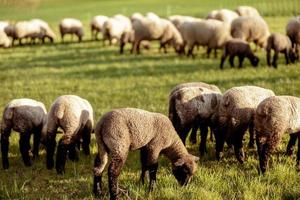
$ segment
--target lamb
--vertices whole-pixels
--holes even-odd
[[[195,45],[207,46],[207,57],[209,57],[209,55],[212,49],[215,49],[215,54],[217,49],[223,48],[224,44],[229,40],[231,39],[230,30],[230,28],[228,24],[220,21],[212,19],[211,19],[206,20],[189,22],[184,22],[181,27],[182,31],[183,29],[182,35],[184,42],[188,45],[189,49],[187,55],[190,56],[194,57],[193,53],[193,49]]]
[[[254,54],[250,47],[250,45],[245,41],[241,39],[234,38],[226,42],[224,48],[223,54],[221,59],[220,68],[221,69],[223,69],[223,65],[225,60],[226,60],[227,56],[230,56],[229,60],[231,67],[234,67],[234,57],[237,56],[238,56],[239,60],[239,68],[241,68],[245,57],[248,58],[253,66],[257,66],[259,61],[259,58],[256,56]]]
[[[11,42],[10,40],[4,31],[0,30],[0,47],[3,46],[1,47],[7,48],[11,46]]]
[[[152,190],[156,178],[156,174],[158,166],[158,158],[160,153],[164,154],[169,158],[172,163],[172,171],[178,182],[182,185],[187,185],[196,171],[197,167],[196,161],[200,158],[190,155],[181,141],[169,119],[165,116],[158,113],[154,113],[143,110],[131,108],[123,108],[114,110],[105,114],[97,124],[95,131],[98,148],[98,153],[96,156],[94,164],[94,180],[93,191],[96,197],[102,196],[102,173],[108,161],[108,154],[112,155],[108,170],[108,174],[110,195],[110,199],[116,199],[119,192],[117,180],[121,170],[126,160],[129,151],[140,149],[141,153],[142,168],[141,181],[146,173],[149,169],[150,179],[149,189]]]
[[[299,46],[297,45],[300,45],[300,16],[297,16],[289,21],[286,27],[286,33],[287,35],[290,39],[292,43],[292,47],[296,49],[295,50],[297,55],[297,59],[298,61],[300,56],[299,53]]]
[[[93,18],[90,23],[90,25],[92,37],[93,40],[98,40],[98,36],[97,38],[98,33],[101,33],[103,28],[104,23],[108,20],[108,16],[98,15],[94,17]]]
[[[39,147],[42,131],[42,130],[46,123],[46,117],[47,113],[44,104],[38,101],[31,99],[21,98],[23,99],[15,99],[9,102],[5,107],[2,118],[1,127],[1,142],[2,160],[3,168],[8,170],[9,166],[8,154],[9,146],[9,139],[12,128],[15,131],[20,133],[19,147],[25,166],[31,166],[30,154],[30,139],[32,132],[34,136],[33,149],[33,156],[38,158]]]
[[[274,96],[266,99],[259,104],[256,110],[255,114],[254,123],[254,127],[256,134],[256,140],[259,158],[260,169],[262,173],[265,173],[268,163],[269,157],[280,142],[282,137],[286,133],[296,136],[300,140],[300,98],[295,97],[291,96]],[[300,160],[300,143],[298,143],[297,164],[299,164]]]
[[[192,129],[191,136],[192,140],[196,140],[196,133],[199,126],[201,133],[201,142],[199,148],[201,156],[205,153],[206,149],[206,143],[208,128],[211,124],[211,117],[217,110],[221,97],[221,92],[217,86],[199,82],[194,83],[186,83],[177,85],[171,92],[169,96],[169,117],[182,141],[184,144],[188,133]]]
[[[222,156],[223,148],[225,140],[226,141],[233,144],[236,158],[242,164],[245,158],[243,150],[243,137],[247,129],[249,128],[250,138],[249,147],[253,147],[254,145],[253,116],[254,118],[255,111],[259,103],[270,96],[274,96],[274,92],[270,90],[255,86],[243,86],[239,87],[234,87],[228,90],[224,94],[219,105],[219,109],[216,116],[213,117],[218,119],[217,124],[214,131],[216,140],[216,155],[218,160],[220,160]]]
[[[231,26],[231,34],[233,38],[239,38],[249,42],[253,42],[257,45],[263,48],[266,48],[267,42],[267,38],[268,38],[270,34],[269,29],[267,24],[262,17],[258,16],[241,16],[243,17],[239,17],[232,21]]]
[[[19,39],[19,44],[22,45],[22,39],[32,38],[31,39],[31,41],[34,42],[37,37],[40,41],[41,40],[44,38],[46,31],[45,29],[41,28],[38,24],[30,22],[31,21],[19,21],[21,22],[17,22],[15,25],[16,38]]]
[[[250,16],[255,17],[260,16],[260,15],[256,8],[249,6],[238,6],[236,10],[235,10],[238,14],[240,16]]]
[[[286,64],[289,64],[290,62],[294,63],[296,59],[297,56],[296,53],[292,47],[292,45],[291,41],[289,37],[285,35],[274,33],[270,35],[267,41],[267,49],[266,47],[267,53],[267,62],[268,66],[271,66],[271,50],[274,50],[274,55],[272,63],[273,68],[277,68],[277,63],[278,55],[279,53],[283,53],[285,56]]]
[[[70,34],[73,36],[74,33],[78,38],[78,41],[81,42],[82,40],[83,35],[84,37],[84,32],[83,25],[80,20],[72,18],[63,18],[59,24],[59,28],[61,36],[62,41],[64,41],[64,35],[69,34]]]
[[[45,43],[45,38],[48,38],[52,44],[54,41],[54,39],[56,36],[54,32],[50,27],[47,22],[44,21],[40,19],[33,19],[31,20],[30,21],[30,22],[35,24],[45,31],[44,36],[43,34],[42,42]]]
[[[67,151],[69,151],[69,158],[74,161],[78,161],[78,157],[76,149],[76,143],[77,145],[82,138],[82,142],[83,152],[87,155],[91,154],[89,148],[91,133],[93,129],[93,110],[89,102],[86,100],[74,95],[64,95],[57,98],[51,106],[50,110],[47,117],[47,123],[46,136],[47,168],[51,170],[54,166],[54,162],[53,157],[55,149],[56,143],[55,139],[58,126],[63,129],[64,134],[59,141],[57,149],[56,158],[56,170],[59,175],[65,172],[65,166]]]

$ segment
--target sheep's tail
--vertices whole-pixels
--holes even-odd
[[[101,176],[102,172],[103,172],[108,161],[108,149],[103,140],[102,135],[102,124],[100,121],[100,124],[96,127],[95,132],[98,149],[98,153],[96,155],[94,166],[94,175],[97,176]]]

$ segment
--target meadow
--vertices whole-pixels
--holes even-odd
[[[89,100],[93,107],[96,123],[102,115],[113,108],[132,107],[168,114],[168,94],[175,85],[185,82],[201,81],[217,85],[223,92],[234,86],[255,85],[271,89],[278,95],[289,95],[300,96],[300,63],[285,66],[283,56],[280,56],[279,69],[267,68],[264,50],[257,51],[261,64],[256,68],[251,67],[249,61],[245,61],[243,69],[231,69],[227,61],[224,70],[219,69],[220,57],[207,59],[204,48],[200,48],[195,59],[188,58],[184,56],[179,57],[172,50],[168,54],[158,53],[158,43],[153,42],[149,51],[143,50],[141,55],[130,55],[127,46],[125,55],[119,55],[117,46],[104,46],[98,41],[90,41],[89,20],[96,14],[112,15],[120,13],[128,16],[132,13],[138,11],[143,13],[152,11],[164,17],[173,14],[184,14],[203,18],[210,10],[224,7],[233,9],[238,5],[253,5],[264,15],[272,32],[285,33],[285,25],[300,9],[298,0],[285,1],[273,0],[266,1],[234,0],[215,1],[145,0],[138,1],[90,0],[26,0],[21,4],[16,1],[7,1],[1,0],[0,15],[2,19],[18,20],[34,18],[41,18],[48,21],[58,35],[58,21],[64,17],[74,17],[84,21],[86,34],[83,43],[60,43],[59,36],[54,44],[18,46],[7,49],[0,49],[0,108],[4,108],[7,102],[15,98],[32,98],[43,102],[48,108],[57,97],[64,94],[74,94]],[[299,173],[295,166],[295,155],[291,157],[284,156],[288,135],[286,135],[278,150],[274,155],[268,172],[263,176],[259,176],[257,171],[258,163],[256,151],[247,149],[248,136],[244,143],[248,159],[243,166],[237,162],[232,151],[226,151],[223,162],[216,162],[213,142],[208,142],[208,153],[200,159],[198,170],[190,185],[180,188],[171,172],[170,162],[165,157],[160,157],[157,184],[153,192],[148,193],[147,184],[143,186],[138,182],[140,173],[139,152],[133,152],[129,155],[126,164],[121,173],[119,183],[122,188],[126,188],[129,192],[128,196],[121,195],[121,199],[183,199],[300,199]],[[12,132],[10,139],[10,148],[9,153],[10,167],[7,171],[0,169],[0,199],[93,199],[92,190],[92,171],[96,148],[94,136],[91,145],[92,155],[87,157],[81,153],[79,162],[75,163],[67,161],[65,175],[57,175],[55,170],[50,171],[46,169],[44,148],[40,152],[40,157],[33,162],[33,166],[29,168],[24,166],[19,152],[18,133]],[[191,153],[199,156],[198,145],[187,144]],[[105,198],[108,198],[107,173],[105,169],[104,177]]]

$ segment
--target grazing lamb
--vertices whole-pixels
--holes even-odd
[[[178,136],[172,124],[168,118],[162,114],[149,112],[143,110],[131,108],[125,108],[121,109],[117,109],[105,114],[97,124],[95,131],[98,148],[98,153],[96,156],[94,164],[94,182],[93,191],[96,197],[102,196],[102,173],[108,161],[108,154],[112,155],[108,169],[108,174],[110,195],[110,199],[116,199],[119,192],[117,180],[123,166],[130,150],[135,150],[140,149],[141,153],[142,169],[141,180],[143,180],[145,174],[149,169],[150,180],[149,189],[153,190],[153,185],[156,180],[156,176],[158,165],[158,158],[160,153],[164,154],[169,158],[172,163],[172,171],[178,182],[182,185],[187,185],[196,171],[197,167],[196,161],[200,158],[190,155]]]
[[[46,115],[47,115],[45,107],[43,103],[30,99],[15,99],[9,102],[5,107],[2,118],[1,127],[1,142],[2,160],[3,168],[8,170],[9,166],[8,156],[9,144],[9,140],[10,134],[12,129],[20,134],[19,146],[23,161],[26,166],[31,166],[30,154],[30,139],[32,132],[34,136],[33,150],[33,154],[36,158],[38,156],[40,140],[43,127],[46,123]]]
[[[184,144],[188,133],[192,128],[191,138],[192,136],[195,141],[196,133],[199,126],[201,133],[201,142],[199,148],[201,155],[205,154],[206,148],[206,143],[208,128],[211,124],[210,123],[210,119],[214,112],[216,112],[222,95],[218,87],[214,85],[210,85],[205,83],[199,82],[193,83],[186,83],[177,85],[171,92],[169,96],[169,117],[182,141]]]
[[[98,40],[98,36],[97,38],[98,33],[102,33],[102,31],[104,24],[108,19],[108,17],[107,16],[100,15],[93,17],[93,18],[90,23],[91,32],[92,36],[92,40]]]
[[[53,155],[55,150],[56,142],[55,140],[58,126],[63,129],[64,133],[58,144],[56,156],[56,169],[58,174],[61,174],[65,172],[65,166],[67,151],[69,151],[69,158],[74,161],[78,160],[78,155],[76,149],[76,143],[77,145],[82,138],[82,144],[83,150],[86,155],[90,155],[90,150],[89,148],[91,133],[93,129],[93,110],[89,102],[86,100],[74,95],[64,95],[57,98],[51,106],[50,110],[47,117],[47,136],[46,140],[47,152],[47,168],[52,169],[54,165]]]
[[[278,55],[279,53],[283,53],[285,55],[286,63],[287,64],[291,63],[290,62],[294,63],[295,61],[297,56],[296,53],[292,47],[292,44],[290,39],[288,36],[280,34],[276,34],[274,33],[270,35],[267,42],[267,49],[266,47],[267,55],[267,62],[268,66],[271,66],[271,50],[274,50],[274,55],[272,63],[273,68],[277,68],[277,63]]]
[[[15,29],[16,37],[19,41],[19,44],[22,45],[22,39],[25,39],[30,38],[32,43],[34,43],[36,38],[37,38],[42,41],[42,40],[45,36],[46,30],[44,29],[39,25],[30,21],[20,21],[15,24]]]
[[[43,36],[42,40],[43,44],[45,42],[45,38],[48,38],[52,44],[54,42],[54,38],[57,36],[55,34],[48,24],[48,23],[40,19],[33,19],[31,20],[30,21],[30,22],[35,24],[45,31],[44,35]]]
[[[82,40],[83,35],[84,37],[84,32],[83,25],[80,20],[79,20],[72,18],[63,18],[59,24],[59,28],[61,36],[62,41],[64,41],[64,36],[67,34],[71,34],[73,36],[74,33],[78,38],[78,41],[81,42]]]
[[[134,34],[134,43],[133,45],[132,52],[136,52],[138,55],[140,52],[140,45],[142,41],[147,40],[147,41],[158,40],[160,41],[161,47],[163,47],[167,44],[171,44],[174,48],[177,53],[179,54],[183,53],[184,49],[184,46],[183,41],[181,35],[174,25],[169,21],[168,20],[159,18],[154,20],[154,19],[143,17],[144,18],[137,19],[132,22]]]
[[[212,19],[208,19],[208,20],[185,22],[181,25],[182,33],[181,33],[184,41],[188,46],[189,47],[188,54],[186,55],[194,57],[193,53],[193,49],[195,45],[207,46],[207,56],[208,58],[212,49],[215,49],[215,54],[217,49],[223,48],[224,44],[229,40],[231,39],[230,30],[230,28],[228,24],[220,21]]]
[[[286,33],[287,35],[290,39],[292,43],[292,47],[295,48],[297,56],[297,60],[299,60],[300,55],[299,54],[300,36],[300,16],[297,16],[289,21],[286,27]]]
[[[235,10],[238,14],[240,16],[250,16],[255,17],[260,16],[260,15],[256,8],[249,6],[238,6],[236,10]]]
[[[234,87],[228,90],[224,93],[220,103],[218,112],[217,113],[218,119],[217,126],[214,132],[216,140],[216,155],[218,160],[222,159],[221,158],[224,144],[225,140],[234,145],[235,156],[241,164],[244,162],[243,142],[243,138],[246,131],[249,127],[250,137],[249,147],[253,147],[254,145],[253,119],[255,111],[259,103],[270,96],[274,96],[274,92],[270,90],[255,86],[242,86],[240,87]]]
[[[231,67],[234,67],[234,57],[237,56],[238,56],[239,60],[239,68],[241,68],[245,57],[249,59],[249,60],[253,66],[257,66],[259,61],[259,57],[255,56],[251,49],[249,44],[245,41],[241,39],[232,39],[225,43],[223,54],[221,59],[220,68],[223,69],[223,65],[225,60],[226,60],[227,56],[230,56],[229,60]]]
[[[267,47],[267,38],[268,38],[270,34],[269,29],[267,24],[262,17],[258,16],[255,17],[251,16],[241,16],[243,17],[239,17],[232,21],[231,26],[231,34],[233,38],[239,38],[249,42],[253,42],[257,45],[263,48]]]
[[[266,99],[259,104],[256,110],[255,114],[254,123],[254,127],[256,134],[256,140],[259,158],[260,169],[262,173],[265,173],[268,163],[269,158],[271,154],[278,145],[280,143],[281,139],[285,133],[289,134],[293,134],[300,139],[300,98],[295,97],[291,96],[274,96]],[[298,143],[297,164],[299,164],[300,160],[300,143]]]

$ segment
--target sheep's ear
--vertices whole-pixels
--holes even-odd
[[[185,163],[183,159],[178,159],[174,164],[174,166],[179,167],[183,165]]]
[[[200,158],[191,154],[190,155],[193,161],[198,162]]]

